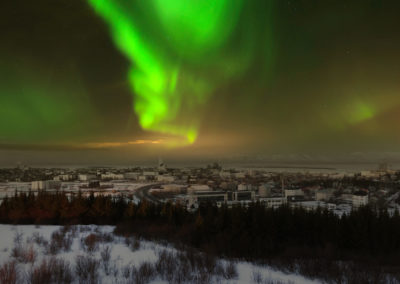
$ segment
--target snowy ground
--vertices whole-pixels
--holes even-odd
[[[74,279],[71,283],[150,283],[154,284],[169,283],[265,283],[269,284],[278,283],[320,283],[292,274],[286,274],[267,267],[258,266],[245,262],[232,262],[221,260],[207,261],[205,257],[184,256],[183,252],[166,245],[130,238],[118,237],[112,234],[114,228],[110,226],[73,226],[67,230],[59,226],[45,226],[37,227],[33,225],[22,226],[0,225],[0,282],[4,271],[5,263],[15,263],[19,276],[17,283],[34,283],[34,279],[44,284],[46,263],[50,271],[61,271],[48,263],[56,263],[56,259],[64,261],[61,266],[69,273],[59,274],[56,283],[69,283],[67,279]],[[85,279],[91,270],[95,271],[93,277]],[[84,268],[84,272],[78,268],[78,262]],[[198,264],[192,264],[193,260]]]

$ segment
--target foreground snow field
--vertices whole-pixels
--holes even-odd
[[[15,226],[9,225],[0,225],[0,283],[13,278],[13,272],[18,275],[17,283],[138,283],[244,283],[319,283],[294,274],[287,274],[264,267],[241,261],[234,262],[218,259],[214,259],[192,251],[181,251],[164,244],[116,236],[112,233],[114,226],[74,226],[70,227],[22,225]]]

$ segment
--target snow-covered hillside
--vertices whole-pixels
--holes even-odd
[[[22,226],[0,225],[0,283],[12,283],[16,275],[16,283],[138,283],[275,283],[318,283],[296,275],[288,275],[270,268],[258,266],[250,263],[239,261],[233,262],[215,258],[190,250],[179,250],[168,245],[129,238],[115,236],[112,232],[115,227],[109,226],[74,226],[70,227],[50,226],[42,226],[38,227],[31,225]]]

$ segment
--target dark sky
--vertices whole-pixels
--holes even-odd
[[[238,156],[303,155],[328,157],[333,160],[353,153],[381,153],[386,159],[400,151],[400,2],[395,0],[325,0],[260,1],[228,0],[213,1],[153,0],[105,0],[76,1],[66,0],[13,0],[0,3],[0,140],[0,164],[25,163],[124,163],[136,160],[154,159],[159,156],[191,160]]]

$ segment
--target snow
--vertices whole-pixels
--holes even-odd
[[[156,263],[159,257],[159,253],[164,250],[170,252],[177,252],[176,248],[163,244],[141,240],[137,240],[135,244],[139,244],[139,248],[132,250],[124,237],[118,237],[113,234],[114,226],[97,226],[93,225],[85,226],[80,225],[72,227],[67,233],[73,237],[73,242],[69,251],[60,250],[55,256],[60,259],[63,259],[69,262],[73,272],[77,255],[86,255],[101,261],[101,253],[107,245],[111,248],[111,252],[110,267],[118,268],[119,272],[117,277],[111,273],[107,276],[101,264],[99,270],[101,283],[127,283],[122,274],[124,267],[139,267],[143,262]],[[11,255],[14,247],[16,247],[16,236],[22,235],[20,243],[22,247],[32,247],[37,253],[36,259],[30,263],[18,262],[18,268],[25,276],[34,267],[38,267],[42,260],[46,259],[50,259],[51,256],[44,246],[33,241],[33,236],[41,236],[49,242],[54,231],[61,232],[62,226],[56,226],[15,225],[0,225],[0,265],[6,262],[14,260]],[[293,274],[286,274],[266,266],[259,266],[248,262],[240,261],[235,262],[238,275],[236,278],[228,280],[214,277],[211,283],[235,283],[240,284],[255,283],[253,280],[255,274],[259,275],[264,279],[271,281],[270,283],[297,283],[301,284],[310,283],[320,283],[318,281],[307,279],[299,275]],[[112,234],[113,238],[113,242],[107,242],[103,241],[98,243],[98,249],[91,252],[84,249],[81,240],[91,234],[95,234],[99,235]],[[154,284],[169,283],[165,280],[162,280],[159,275],[149,283]],[[226,265],[228,261],[221,259],[219,261]],[[129,241],[136,241],[132,237]],[[74,283],[78,283],[77,279]]]

